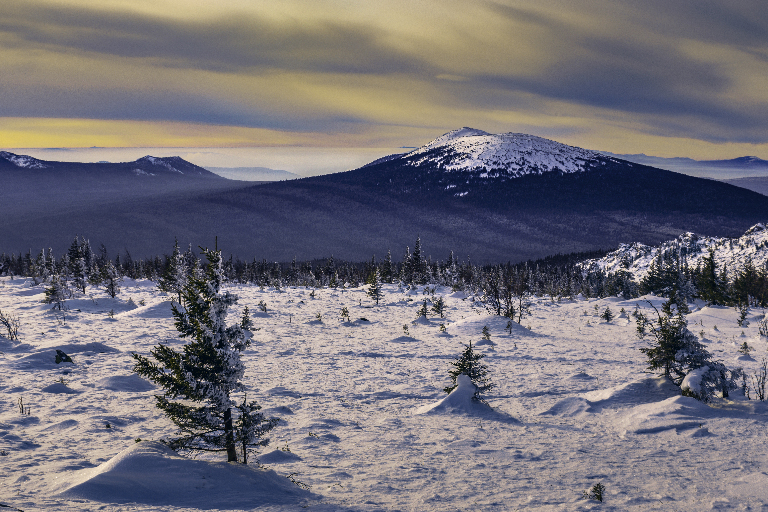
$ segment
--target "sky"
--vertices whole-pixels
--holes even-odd
[[[0,27],[0,148],[185,148],[186,154],[228,154],[222,161],[200,165],[261,166],[297,171],[274,156],[294,153],[317,159],[343,165],[425,143],[450,130],[467,125],[493,133],[524,132],[587,148],[617,153],[714,159],[752,155],[768,159],[768,15],[764,0],[522,0],[518,1],[342,0],[224,0],[216,2],[205,0],[10,0],[3,3]],[[271,164],[258,159],[259,152],[272,155]]]

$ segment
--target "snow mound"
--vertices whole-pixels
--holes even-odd
[[[52,348],[45,348],[18,358],[16,361],[26,368],[45,368],[50,369],[55,368],[70,367],[74,363],[76,365],[80,362],[75,356],[75,354],[86,353],[116,353],[120,351],[99,342],[89,342],[87,343],[74,343],[63,345],[58,345]],[[58,349],[72,357],[73,363],[67,363],[63,362],[58,365],[55,361]]]
[[[60,394],[76,394],[80,393],[80,392],[69,387],[63,383],[58,382],[44,387],[40,390],[47,393]]]
[[[302,458],[294,453],[289,451],[275,450],[262,455],[258,457],[260,464],[276,464],[296,462],[302,460]]]
[[[137,443],[95,468],[78,471],[67,481],[55,489],[57,495],[68,499],[84,499],[107,503],[121,503],[132,502],[158,506],[186,506],[196,508],[214,507],[218,509],[246,508],[250,510],[266,505],[295,503],[313,497],[311,493],[301,489],[285,478],[278,476],[275,472],[244,465],[188,459],[180,456],[161,443],[147,441]]]
[[[651,402],[657,402],[680,394],[680,389],[663,377],[649,377],[606,389],[593,391],[583,394],[582,397],[588,401],[592,407],[598,410],[605,408],[613,409],[630,407]]]
[[[616,425],[623,434],[629,432],[637,434],[656,433],[668,430],[683,431],[703,428],[704,419],[715,417],[716,412],[705,404],[691,397],[675,396],[659,402],[645,404],[634,407],[625,413],[616,421]]]
[[[171,318],[173,317],[171,308],[172,306],[172,301],[163,301],[156,304],[145,306],[140,306],[134,309],[116,315],[116,317],[126,317],[137,318],[156,319]]]
[[[578,396],[565,398],[559,401],[549,409],[539,414],[545,415],[571,417],[587,413],[599,413],[604,409],[608,410],[625,409],[648,403],[654,403],[678,395],[680,390],[666,379],[657,377],[650,377],[610,388],[588,392]],[[569,380],[580,382],[588,382],[596,378],[582,372],[571,376]]]
[[[483,327],[487,326],[492,337],[511,337],[515,338],[524,337],[536,337],[541,335],[535,333],[515,322],[505,317],[490,315],[478,315],[459,320],[447,326],[447,332],[453,335],[457,335],[479,340],[482,336]],[[508,323],[509,324],[511,328],[511,336],[507,327]]]
[[[461,414],[473,416],[477,416],[511,422],[517,422],[518,420],[506,414],[495,410],[487,404],[473,399],[476,387],[467,375],[461,374],[457,377],[457,387],[449,394],[437,402],[419,407],[413,413],[417,415],[432,414]]]
[[[115,391],[138,392],[148,391],[156,388],[155,386],[149,382],[135,374],[131,375],[125,376],[111,376],[100,379],[96,382],[99,387]]]
[[[556,404],[546,411],[539,414],[544,415],[570,417],[578,416],[591,411],[591,403],[580,397],[569,397],[557,402]]]
[[[419,341],[418,339],[408,336],[400,336],[398,337],[390,340],[390,342],[397,343],[410,343]]]

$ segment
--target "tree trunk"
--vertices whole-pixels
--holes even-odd
[[[231,408],[227,408],[224,413],[225,442],[228,458],[228,462],[238,462],[236,448],[234,438],[233,426],[231,412]]]

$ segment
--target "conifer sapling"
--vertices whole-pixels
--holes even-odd
[[[451,393],[457,386],[457,376],[462,374],[467,375],[476,387],[476,390],[473,398],[480,401],[483,401],[480,395],[490,390],[494,387],[488,376],[489,371],[487,366],[480,361],[486,356],[475,351],[470,340],[469,345],[465,345],[465,349],[459,357],[450,363],[454,367],[448,371],[452,381],[452,385],[443,389],[447,393]]]
[[[172,304],[172,310],[176,327],[182,337],[190,340],[180,353],[166,345],[157,345],[151,351],[154,361],[138,354],[132,354],[136,362],[133,371],[164,388],[164,394],[155,396],[157,405],[178,428],[179,436],[166,442],[173,450],[226,451],[228,461],[238,462],[237,449],[238,445],[245,449],[242,460],[247,461],[247,447],[264,444],[268,441],[262,437],[277,424],[277,418],[266,419],[255,402],[247,402],[245,396],[240,406],[234,401],[233,394],[245,391],[241,380],[245,370],[239,354],[250,345],[252,324],[246,308],[239,324],[227,326],[225,322],[228,308],[237,302],[237,297],[229,292],[220,292],[223,275],[220,251],[203,250],[208,262],[205,275],[193,276],[182,290],[180,305]]]

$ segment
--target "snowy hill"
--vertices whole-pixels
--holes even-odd
[[[481,177],[513,178],[529,174],[540,174],[548,172],[572,173],[584,171],[597,165],[604,165],[605,156],[597,152],[570,146],[536,136],[518,133],[489,134],[483,131],[465,127],[447,133],[404,156],[409,165],[416,167],[425,165],[436,166],[446,171],[469,173],[480,173]]]
[[[624,270],[631,272],[637,280],[642,279],[647,273],[651,263],[658,256],[670,256],[679,254],[686,257],[689,267],[694,269],[713,249],[718,268],[728,267],[729,272],[742,270],[747,261],[751,261],[756,268],[768,268],[768,230],[765,224],[758,223],[745,232],[741,237],[731,238],[700,236],[690,232],[684,233],[675,239],[655,246],[650,246],[639,243],[621,244],[618,249],[599,259],[585,261],[581,266],[586,269],[595,266],[609,273]]]
[[[0,166],[5,167],[14,166],[18,168],[35,169],[44,169],[50,167],[42,161],[27,155],[18,155],[5,151],[0,151]]]

